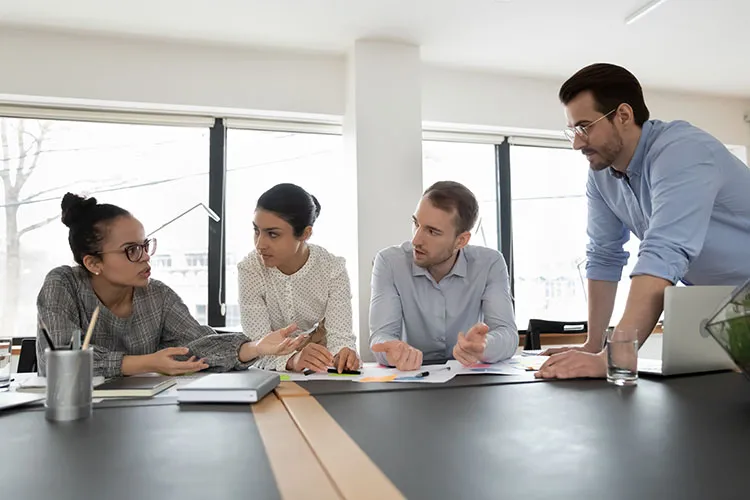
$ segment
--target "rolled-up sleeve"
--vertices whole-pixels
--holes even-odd
[[[370,335],[369,342],[371,347],[376,344],[394,340],[401,340],[403,319],[401,299],[396,288],[393,272],[381,251],[376,255],[373,267],[371,286],[371,297],[369,319]],[[377,361],[382,364],[387,364],[386,355],[382,353],[373,353]]]
[[[690,263],[702,250],[720,184],[720,180],[712,153],[705,145],[684,140],[675,142],[660,152],[652,162],[651,187],[652,212],[648,228],[640,245],[638,259],[631,276],[650,275],[675,283],[686,274]]]
[[[164,304],[165,311],[164,322],[160,344],[160,348],[173,347],[185,347],[189,349],[189,356],[193,355],[199,358],[204,358],[211,371],[220,371],[239,370],[248,368],[253,360],[244,363],[239,361],[239,350],[244,343],[249,341],[245,335],[237,333],[218,333],[208,326],[201,325],[193,317],[181,298],[172,290],[167,288],[167,294]]]
[[[483,319],[490,329],[487,335],[487,345],[482,362],[494,363],[512,357],[518,347],[519,337],[514,315],[510,291],[508,271],[503,257],[499,256],[498,260],[493,263],[489,270],[487,283],[482,298],[482,311]]]
[[[618,282],[622,274],[622,270],[629,258],[629,253],[623,249],[630,236],[630,231],[605,202],[594,180],[594,173],[590,170],[587,185],[587,198],[588,208],[587,231],[589,242],[586,249],[587,262],[586,267],[587,279]]]

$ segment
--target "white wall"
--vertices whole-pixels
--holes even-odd
[[[375,256],[383,247],[398,244],[410,238],[411,229],[407,220],[423,190],[422,175],[422,141],[420,47],[407,44],[362,40],[357,41],[350,54],[349,65],[347,111],[344,124],[345,144],[349,150],[350,166],[357,172],[358,254],[360,344],[363,360],[374,361],[369,352],[369,317],[370,279]]]
[[[219,46],[207,46],[16,30],[0,26],[0,94],[54,97],[64,99],[88,99],[173,106],[218,108],[344,115],[346,63],[344,56],[253,50]]]
[[[89,99],[159,106],[214,109],[224,108],[235,111],[276,112],[343,116],[346,108],[347,68],[345,56],[233,48],[95,36],[32,31],[0,27],[0,95],[55,97],[61,99]],[[422,106],[423,120],[497,127],[558,130],[565,124],[556,95],[561,81],[545,80],[428,66],[423,66],[422,78],[423,84]],[[650,91],[646,89],[646,99],[654,117],[664,119],[686,119],[714,134],[725,143],[750,146],[750,127],[743,119],[743,115],[750,112],[750,100]]]

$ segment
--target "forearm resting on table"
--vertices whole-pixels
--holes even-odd
[[[638,343],[640,347],[652,332],[663,310],[665,288],[672,286],[671,282],[662,278],[649,275],[639,275],[632,278],[630,289],[624,314],[617,327],[619,329],[638,329]]]
[[[136,375],[153,371],[150,365],[151,355],[126,355],[122,357],[121,372],[124,377],[125,376]]]
[[[593,347],[597,353],[603,347],[603,336],[605,331],[608,327],[613,312],[618,284],[616,281],[607,281],[588,279],[588,333],[586,345]]]

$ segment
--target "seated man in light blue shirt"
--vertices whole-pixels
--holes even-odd
[[[683,121],[664,122],[650,119],[638,80],[624,68],[608,64],[594,64],[579,71],[562,86],[559,96],[565,106],[569,128],[566,132],[574,147],[586,156],[590,164],[587,187],[588,217],[587,277],[589,293],[589,331],[586,345],[575,350],[553,349],[548,352],[553,355],[536,375],[543,378],[603,377],[607,367],[601,339],[612,314],[618,281],[629,254],[622,249],[631,232],[641,240],[626,307],[617,329],[636,330],[640,346],[652,331],[662,312],[665,288],[680,281],[689,285],[740,285],[750,277],[750,170],[719,141],[707,133]]]
[[[512,356],[518,345],[518,336],[509,289],[508,271],[502,255],[494,249],[467,245],[478,216],[478,203],[472,192],[458,182],[441,181],[426,190],[413,216],[414,236],[411,242],[385,249],[378,253],[374,262],[370,311],[370,346],[379,362],[403,370],[416,370],[424,361],[454,358],[467,366],[481,361],[493,363]]]

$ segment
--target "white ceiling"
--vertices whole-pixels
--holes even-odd
[[[395,38],[419,44],[425,62],[562,79],[589,62],[606,61],[625,65],[648,87],[750,97],[750,28],[750,0],[669,0],[640,20],[627,26],[623,19],[649,0],[151,0],[0,0],[0,22],[6,24],[241,45],[278,47],[344,53],[357,38]]]

